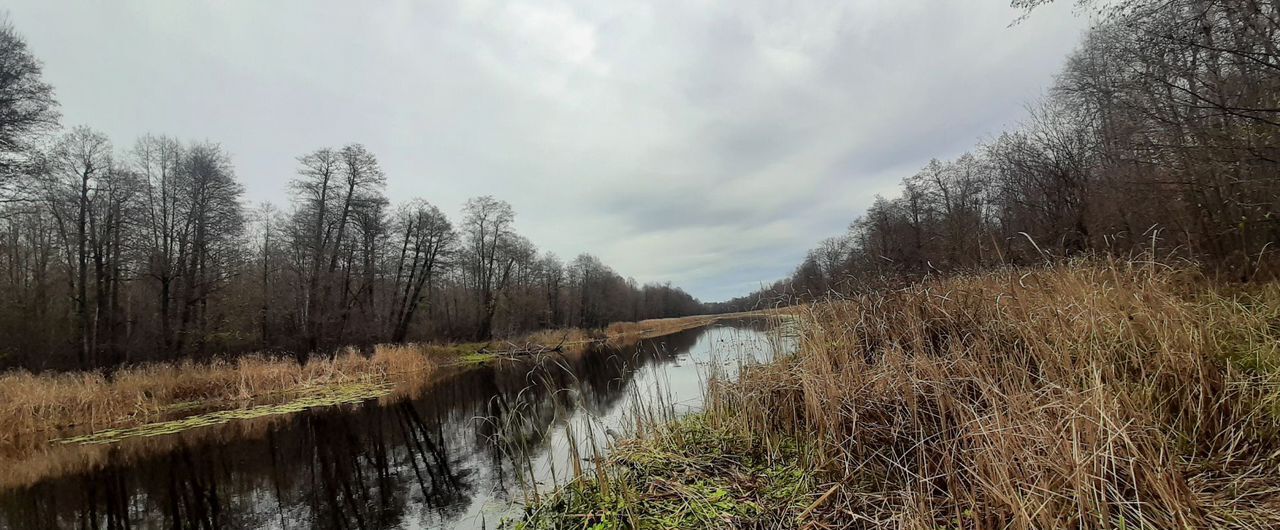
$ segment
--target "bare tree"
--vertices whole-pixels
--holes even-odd
[[[329,341],[323,334],[332,326],[337,335],[332,338],[333,342],[341,342],[343,330],[356,292],[351,289],[351,271],[349,267],[339,272],[339,265],[351,257],[350,251],[356,244],[349,240],[351,226],[358,215],[363,215],[369,220],[373,209],[381,208],[386,202],[382,194],[385,177],[374,155],[358,144],[351,144],[339,150],[322,149],[300,157],[299,177],[292,182],[296,197],[299,242],[305,249],[301,270],[306,274],[303,297],[305,340],[304,354],[318,349]]]
[[[183,196],[190,185],[183,180],[190,175],[184,169],[184,150],[178,141],[171,138],[147,135],[138,140],[133,152],[135,167],[144,180],[143,205],[139,225],[143,233],[142,241],[146,273],[159,284],[158,297],[160,332],[159,344],[162,351],[175,353],[174,312],[175,283],[180,275],[189,236],[186,229],[187,216],[185,212]]]
[[[235,274],[244,219],[240,197],[243,192],[242,187],[235,181],[229,157],[217,144],[197,144],[188,150],[184,165],[186,187],[184,201],[186,209],[183,229],[186,249],[181,250],[182,305],[176,350],[182,352],[188,336],[193,335],[197,353],[203,353],[209,330],[209,298]]]
[[[0,23],[0,176],[6,184],[28,179],[0,199],[0,367],[17,366],[40,369],[97,368],[144,360],[194,358],[268,350],[306,355],[385,340],[485,338],[568,324],[606,325],[612,320],[692,313],[702,306],[692,296],[668,285],[639,286],[593,258],[571,270],[513,230],[514,212],[508,203],[486,196],[468,201],[459,233],[439,209],[422,200],[409,200],[392,213],[384,193],[385,177],[375,155],[360,144],[320,149],[298,158],[298,176],[291,182],[292,206],[283,213],[267,205],[255,211],[247,234],[242,191],[229,155],[218,144],[147,135],[118,157],[106,136],[85,127],[70,129],[45,146],[44,136],[55,131],[58,117],[51,87],[40,80],[40,65],[8,22]]]
[[[388,321],[392,326],[387,338],[394,342],[404,341],[414,317],[446,260],[456,240],[456,235],[448,219],[438,208],[418,199],[402,206],[396,214],[393,227],[397,235],[399,251],[393,278],[393,302]]]
[[[90,258],[90,212],[98,191],[104,188],[103,184],[112,170],[111,145],[105,136],[86,127],[78,127],[62,136],[50,154],[48,172],[43,178],[41,194],[55,219],[63,249],[66,266],[74,272],[69,277],[76,309],[76,341],[79,347],[78,360],[81,367],[88,367],[93,361],[94,337],[91,326],[91,303],[88,286]]]
[[[19,175],[30,171],[31,157],[38,139],[56,129],[59,117],[53,88],[42,80],[42,63],[32,55],[23,39],[6,16],[0,14],[0,192],[4,191],[7,184]]]
[[[507,251],[512,245],[514,213],[509,203],[487,196],[469,199],[465,205],[462,229],[466,253],[466,265],[470,283],[478,300],[480,315],[475,333],[477,338],[486,339],[491,335],[493,317],[496,311],[499,295],[506,286],[512,258]]]

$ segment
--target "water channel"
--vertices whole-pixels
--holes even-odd
[[[105,529],[195,528],[360,529],[411,528],[497,528],[503,519],[518,516],[523,502],[536,492],[545,493],[572,474],[572,459],[588,458],[650,416],[678,415],[700,408],[707,377],[733,377],[741,365],[768,360],[788,343],[759,319],[744,319],[688,330],[622,347],[600,347],[580,356],[541,360],[505,361],[464,369],[449,369],[409,397],[303,411],[294,415],[215,426],[148,440],[128,451],[109,449],[100,463],[67,467],[80,470],[0,493],[0,529],[84,528]]]

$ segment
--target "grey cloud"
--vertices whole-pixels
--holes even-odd
[[[516,206],[518,228],[540,246],[566,257],[591,251],[622,273],[643,281],[673,281],[706,300],[732,297],[784,276],[815,241],[841,231],[874,197],[935,156],[952,156],[1016,120],[1024,104],[1047,84],[1087,22],[1073,18],[1066,1],[1039,12],[1023,25],[1007,27],[1016,15],[1000,0],[858,2],[745,0],[732,2],[549,0],[545,1],[381,2],[310,1],[190,3],[156,0],[86,3],[67,0],[10,0],[7,7],[57,89],[66,124],[88,124],[109,134],[121,148],[146,131],[219,141],[231,152],[251,199],[283,203],[297,155],[321,146],[359,140],[380,156],[393,201],[423,197],[456,216],[467,196],[493,193]]]

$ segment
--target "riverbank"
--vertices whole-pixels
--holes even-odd
[[[1192,272],[1139,263],[1105,262],[994,272],[923,282],[904,289],[814,305],[801,313],[797,354],[742,373],[738,382],[710,384],[707,411],[670,425],[648,429],[642,438],[623,442],[597,470],[533,504],[515,528],[733,528],[1259,528],[1280,526],[1280,285],[1218,286]]]
[[[731,376],[736,365],[766,361],[790,349],[790,340],[776,341],[768,331],[772,318],[747,317],[730,319],[625,345],[597,345],[579,355],[510,356],[481,364],[440,366],[425,383],[356,403],[313,407],[294,413],[267,415],[240,409],[227,412],[235,419],[221,424],[224,414],[182,421],[208,424],[155,436],[132,436],[108,443],[46,444],[46,452],[5,467],[0,476],[0,528],[100,527],[145,526],[396,528],[407,525],[424,528],[494,529],[498,521],[520,515],[526,497],[544,492],[570,474],[580,458],[608,445],[611,432],[624,432],[657,401],[682,409],[701,409],[705,376],[713,371]],[[364,390],[359,385],[343,386],[332,398]]]
[[[603,330],[544,330],[521,338],[478,343],[377,345],[370,356],[351,350],[330,357],[314,357],[303,365],[288,357],[246,356],[230,361],[154,363],[121,369],[109,375],[97,371],[38,375],[20,371],[0,373],[0,467],[9,467],[54,445],[110,443],[126,437],[168,434],[188,428],[267,415],[285,414],[308,407],[333,405],[410,392],[430,382],[442,368],[482,364],[505,357],[547,354],[578,355],[597,343],[622,344],[705,325],[730,315],[712,315],[614,324]]]

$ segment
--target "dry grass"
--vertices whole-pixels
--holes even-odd
[[[800,352],[793,358],[749,374],[740,384],[717,387],[711,417],[737,425],[744,433],[761,432],[811,440],[816,467],[829,471],[839,491],[821,512],[831,521],[850,521],[844,513],[860,513],[859,525],[916,528],[1198,528],[1210,526],[1264,527],[1280,525],[1280,420],[1276,406],[1280,380],[1273,368],[1280,355],[1280,291],[1272,284],[1231,298],[1203,289],[1193,273],[1122,263],[1001,272],[925,283],[901,291],[813,306],[802,329]]]
[[[711,385],[708,409],[699,421],[746,447],[765,448],[764,460],[800,466],[815,479],[801,507],[755,520],[727,519],[702,525],[716,527],[895,528],[917,529],[1148,528],[1280,528],[1280,285],[1214,288],[1192,271],[1121,262],[1093,262],[1030,270],[1009,270],[924,282],[902,290],[813,305],[799,317],[799,348],[794,356],[744,372],[739,382]],[[618,484],[609,484],[612,497],[624,499],[615,527],[645,527],[652,499],[641,489],[618,493]],[[684,480],[686,484],[742,484],[742,477],[713,475]],[[669,448],[669,436],[657,436],[653,444]],[[633,477],[622,484],[645,484]]]
[[[636,340],[667,335],[694,328],[709,325],[719,320],[747,315],[749,313],[737,313],[733,314],[705,315],[658,319],[652,319],[635,322],[617,322],[608,326],[606,332],[610,341],[616,341],[628,339]]]
[[[265,440],[273,427],[280,422],[288,421],[288,415],[279,411],[262,412],[262,408],[295,409],[318,400],[352,403],[356,401],[343,399],[323,399],[334,394],[357,393],[370,384],[357,381],[344,384],[328,384],[308,387],[303,391],[286,393],[296,397],[276,401],[282,405],[254,408],[219,409],[236,415],[235,421],[219,422],[217,428],[181,428],[168,435],[121,436],[108,443],[69,443],[65,440],[35,444],[20,454],[0,456],[0,468],[6,471],[0,474],[0,491],[28,486],[46,478],[100,469],[111,463],[129,462],[170,453],[175,450],[196,445],[220,445],[248,440]],[[391,404],[421,395],[434,385],[448,382],[437,377],[419,377],[415,374],[400,374],[390,371],[401,383],[377,399],[380,404]],[[387,364],[398,364],[402,367],[415,366],[419,361],[407,358],[396,362],[386,359]],[[142,429],[165,429],[166,423],[143,424]],[[419,358],[423,358],[420,352],[414,352],[413,348],[404,348],[401,353],[414,353]],[[220,413],[191,415],[194,420]],[[97,435],[109,435],[110,431],[97,430]],[[426,368],[420,373],[433,374],[434,370]],[[192,421],[201,424],[212,423],[207,421]]]
[[[704,315],[645,320],[636,322],[615,322],[603,329],[564,328],[538,331],[513,340],[500,341],[496,344],[486,344],[482,349],[490,352],[553,350],[573,355],[580,355],[589,351],[592,346],[602,344],[617,347],[628,346],[645,339],[663,336],[711,324],[722,319],[747,315],[748,313]]]
[[[581,355],[590,350],[592,346],[606,339],[605,334],[599,330],[587,330],[580,328],[565,328],[559,329],[537,331],[527,335],[519,340],[520,344],[508,343],[518,348],[533,349],[558,349],[563,352],[573,355]]]
[[[97,371],[38,375],[20,371],[0,374],[0,425],[6,426],[0,433],[0,461],[17,457],[66,432],[89,432],[101,429],[133,426],[198,410],[241,407],[317,387],[356,381],[388,381],[429,376],[435,366],[429,346],[409,345],[385,345],[376,347],[372,357],[349,351],[331,358],[314,358],[303,366],[291,359],[247,356],[234,361],[159,363],[126,368],[107,376]]]

